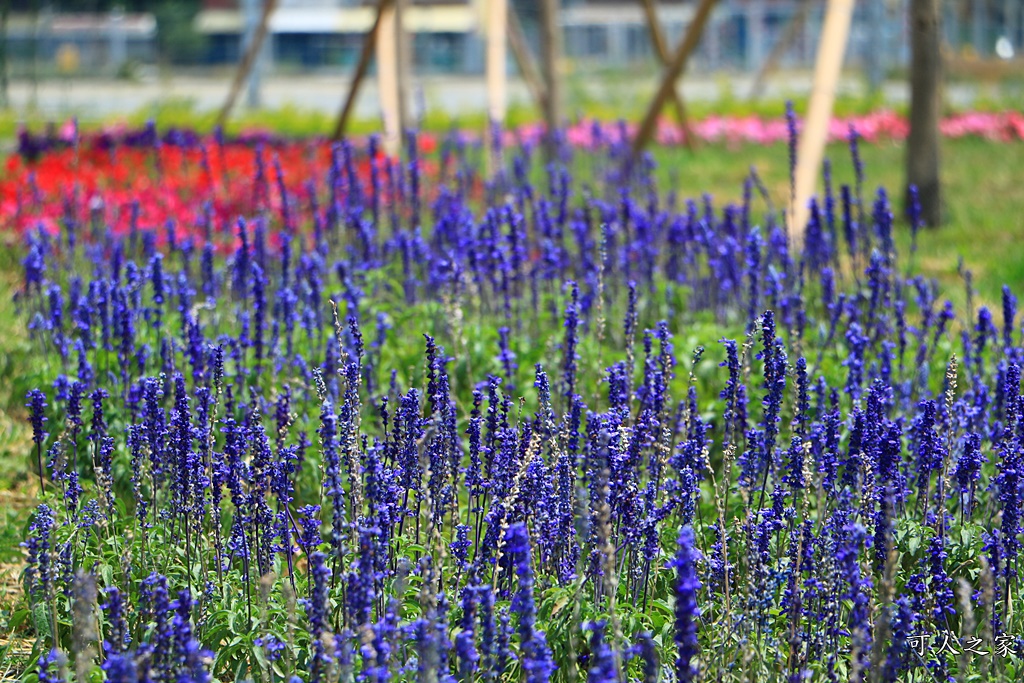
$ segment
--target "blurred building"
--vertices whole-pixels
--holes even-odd
[[[374,22],[376,3],[345,0],[280,0],[269,21],[272,61],[276,67],[304,69],[350,67],[355,65],[365,35]],[[480,34],[480,3],[455,0],[428,2],[413,0],[406,6],[405,25],[414,42],[413,62],[418,72],[472,73],[482,72],[483,44]],[[204,0],[203,7],[195,19],[196,29],[207,37],[207,60],[211,63],[235,63],[240,58],[246,19],[243,5],[235,0]]]
[[[35,15],[12,13],[7,24],[8,56],[15,73],[23,71],[26,63],[35,61],[42,76],[74,62],[81,73],[113,73],[126,63],[185,62],[198,66],[235,64],[239,60],[246,28],[263,0],[204,0],[198,13],[184,25],[196,42],[183,49],[180,35],[159,24],[152,14],[93,13],[75,14],[42,11]],[[814,62],[825,4],[824,0],[719,0],[690,66],[696,71],[757,71],[784,36],[789,39],[778,55],[778,68],[810,68]],[[283,73],[348,70],[356,61],[365,36],[374,21],[376,0],[280,0],[270,19],[270,38],[260,59],[264,66]],[[564,32],[565,57],[570,71],[651,69],[655,59],[640,0],[563,0],[559,19]],[[412,42],[413,69],[417,74],[446,73],[480,75],[484,69],[483,0],[409,0],[404,20]],[[949,52],[966,58],[1019,59],[1024,45],[1024,0],[940,0],[943,8],[943,33]],[[908,63],[906,15],[909,0],[858,0],[845,63],[854,68],[862,68],[876,81]],[[657,13],[670,46],[677,45],[691,19],[699,0],[657,0]],[[539,51],[538,0],[512,0],[529,43]]]
[[[780,67],[809,68],[813,64],[825,3],[817,0],[719,0],[694,60],[695,68],[710,70],[757,70],[783,35],[790,38],[778,61]],[[375,3],[365,0],[281,0],[270,21],[273,62],[278,68],[333,69],[354,65],[364,34],[373,22]],[[563,0],[562,22],[566,57],[575,67],[613,68],[648,63],[653,59],[652,45],[639,0]],[[482,0],[410,0],[406,23],[414,42],[414,69],[419,73],[443,72],[477,74],[483,71]],[[846,63],[868,69],[877,76],[907,63],[906,18],[908,0],[863,0],[857,4]],[[943,0],[946,41],[956,48],[969,43],[978,55],[994,54],[999,39],[1019,53],[1024,31],[1022,0]],[[213,64],[238,61],[245,21],[239,0],[205,0],[194,25],[208,40],[207,60]],[[698,0],[662,0],[657,3],[660,20],[670,44],[677,44],[694,12]],[[537,0],[513,0],[529,41],[538,47]]]
[[[38,63],[51,66],[58,71],[91,72],[116,72],[129,62],[152,63],[157,59],[157,21],[150,13],[56,13],[43,11],[34,17],[28,14],[14,14],[8,19],[7,34],[7,47],[11,62],[25,64],[34,56]]]

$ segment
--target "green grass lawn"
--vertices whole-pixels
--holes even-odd
[[[1024,233],[1024,144],[1006,144],[978,139],[944,140],[942,148],[942,173],[946,221],[943,227],[921,231],[913,265],[916,271],[941,280],[948,296],[956,302],[963,299],[957,269],[959,256],[972,272],[980,300],[998,304],[1002,284],[1009,284],[1018,295],[1024,294],[1024,251],[1016,248]],[[681,196],[688,197],[712,192],[717,202],[740,201],[744,171],[753,164],[781,207],[788,193],[788,164],[786,147],[779,145],[766,147],[747,145],[732,149],[708,145],[691,152],[679,149],[655,151],[663,183],[674,175]],[[886,142],[861,147],[865,168],[865,200],[872,198],[880,185],[888,190],[899,218],[902,207],[905,148],[902,143]],[[855,177],[846,146],[830,145],[826,153],[833,163],[835,184],[852,183]],[[910,232],[907,222],[899,220],[896,238],[904,265],[909,264]]]

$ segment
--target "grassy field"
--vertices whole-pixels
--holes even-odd
[[[1024,235],[1024,185],[1021,181],[1021,171],[1024,167],[1024,145],[1000,143],[976,139],[944,140],[942,154],[946,223],[940,228],[921,232],[913,265],[917,271],[942,281],[949,299],[962,300],[957,271],[958,257],[963,257],[965,266],[972,270],[980,299],[989,303],[998,302],[1002,285],[1007,284],[1016,292],[1024,292],[1024,252],[1013,248]],[[788,191],[786,150],[782,145],[766,147],[746,146],[735,149],[707,147],[691,152],[678,150],[656,152],[664,181],[675,175],[681,196],[692,196],[711,191],[718,201],[740,201],[742,175],[746,166],[755,166],[776,199],[782,203]],[[896,208],[902,203],[905,148],[902,143],[887,142],[861,146],[865,169],[865,196],[873,196],[879,186],[886,187]],[[833,164],[836,184],[853,182],[853,171],[845,145],[833,145],[826,151]],[[898,245],[904,257],[910,252],[910,231],[903,221],[898,232]]]

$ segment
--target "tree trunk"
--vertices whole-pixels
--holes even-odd
[[[922,212],[921,219],[929,226],[937,226],[941,221],[941,201],[939,163],[939,134],[941,65],[939,44],[940,24],[938,0],[912,0],[910,8],[911,54],[911,84],[910,128],[907,146],[907,207],[909,207],[909,189],[911,185],[917,187]]]
[[[563,106],[561,87],[558,71],[558,66],[561,59],[562,47],[561,28],[558,23],[560,0],[540,0],[541,57],[541,66],[545,87],[545,119],[549,136],[562,124]]]

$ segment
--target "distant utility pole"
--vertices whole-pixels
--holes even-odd
[[[1014,50],[1015,54],[1020,51],[1021,46],[1018,41],[1019,21],[1019,17],[1020,5],[1018,0],[1004,0],[1004,11],[1005,33],[1011,44]]]
[[[972,28],[972,41],[976,52],[979,57],[983,57],[989,52],[987,42],[987,3],[983,0],[972,0],[972,16],[971,20]]]
[[[765,56],[765,25],[766,13],[765,0],[752,0],[748,2],[747,17],[747,51],[746,60],[748,70],[756,69],[763,63]]]
[[[939,124],[941,100],[940,19],[938,0],[911,0],[910,10],[911,56],[910,82],[911,87],[910,128],[907,145],[907,206],[909,206],[909,186],[916,186],[922,211],[922,219],[928,226],[937,226],[941,221],[940,163],[939,154]]]
[[[117,6],[111,10],[108,18],[109,40],[109,60],[111,68],[115,76],[120,76],[127,60],[127,37],[125,29],[125,14],[123,8]]]
[[[270,45],[261,32],[266,33],[267,27],[263,25],[264,17],[263,4],[270,0],[242,0],[245,21],[243,43],[247,51],[253,50],[252,60],[246,83],[246,101],[248,107],[254,109],[260,107],[260,88]]]
[[[887,45],[885,30],[885,15],[884,0],[867,0],[868,23],[871,28],[866,45],[866,68],[869,90],[872,94],[877,93],[881,86],[884,76],[884,62]]]

